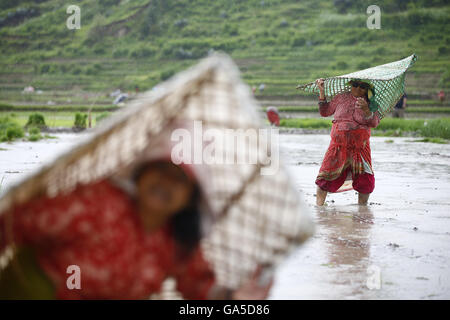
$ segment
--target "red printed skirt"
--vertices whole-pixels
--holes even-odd
[[[337,124],[333,124],[331,135],[331,141],[326,153],[316,180],[316,184],[324,190],[330,192],[337,192],[344,183],[347,178],[351,175],[353,181],[352,188],[362,193],[371,193],[375,185],[375,181],[372,168],[370,142],[370,130],[364,129],[345,130],[345,131],[338,130]]]

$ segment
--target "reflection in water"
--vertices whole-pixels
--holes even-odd
[[[339,285],[350,285],[353,294],[359,294],[367,291],[366,283],[367,277],[367,268],[369,267],[370,249],[370,230],[373,223],[373,215],[369,206],[356,206],[336,207],[317,207],[317,222],[322,230],[328,253],[328,265],[332,270],[336,270],[336,277],[332,282]]]
[[[303,192],[305,200],[313,211],[316,223],[316,232],[314,238],[301,247],[279,271],[272,295],[272,299],[450,299],[450,293],[450,187],[450,144],[412,143],[412,138],[389,138],[389,144],[386,137],[371,137],[377,188],[369,201],[375,203],[367,208],[349,204],[357,202],[357,196],[350,192],[331,195],[328,200],[329,207],[315,208],[316,187],[314,183],[318,167],[329,143],[329,135],[280,134],[281,149],[290,166],[294,183]],[[371,279],[376,279],[381,288],[373,287],[370,291],[367,285],[372,284]],[[390,247],[390,243],[400,244],[400,248]],[[378,267],[377,273],[371,266]]]

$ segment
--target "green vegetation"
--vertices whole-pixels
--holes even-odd
[[[376,129],[376,130],[380,131],[397,130],[412,132],[414,132],[420,130],[424,125],[425,120],[406,119],[390,118],[385,118],[380,121],[380,123]]]
[[[440,114],[450,113],[450,107],[408,107],[405,112],[408,113],[442,113]]]
[[[85,129],[87,126],[87,119],[88,115],[86,114],[76,113],[75,116],[74,127],[78,129]]]
[[[398,130],[401,132],[416,132],[424,137],[435,138],[450,139],[450,118],[447,118],[428,120],[396,119],[390,118],[384,118],[380,123],[376,130],[381,131],[387,132],[391,130]]]
[[[42,139],[41,133],[39,128],[37,127],[33,127],[29,129],[28,134],[29,132],[28,140],[33,142]]]
[[[96,123],[98,123],[103,120],[110,116],[110,114],[108,113],[102,113],[98,115],[97,115],[95,119],[96,121]]]
[[[55,105],[51,106],[45,105],[15,105],[0,103],[0,112],[10,112],[17,111],[15,112],[38,111],[42,111],[63,112],[67,111],[76,112],[86,112],[90,110],[93,112],[97,112],[114,111],[119,109],[119,107],[112,105],[98,105],[94,106],[78,105]]]
[[[399,129],[391,129],[389,130],[382,131],[378,130],[372,130],[372,131],[371,135],[374,136],[393,137],[401,137],[408,133]]]
[[[283,112],[318,112],[318,106],[288,106],[284,107],[277,107],[278,111]]]
[[[280,119],[280,126],[283,127],[297,128],[314,129],[331,129],[332,124],[330,120],[328,119],[317,119],[307,118],[303,119],[293,118],[291,119]]]
[[[56,138],[49,135],[42,136],[40,127],[36,125],[27,126],[27,137],[23,126],[14,119],[8,116],[0,117],[0,142],[11,142],[17,139],[25,138],[29,141],[37,141],[44,138],[47,139],[51,139]],[[0,151],[7,150],[0,147]],[[35,117],[33,119],[38,119],[41,117]]]
[[[434,142],[442,140],[443,139],[450,140],[450,118],[446,118],[429,120],[398,119],[390,118],[384,118],[376,129],[373,130],[373,135],[378,136],[402,136],[408,133],[414,133],[422,137],[431,138],[426,141]],[[331,121],[326,119],[282,119],[280,122],[280,127],[313,129],[330,129],[332,125]],[[437,140],[432,138],[442,139],[441,140]]]
[[[28,121],[25,126],[26,127],[30,127],[41,128],[46,127],[45,119],[43,115],[39,113],[32,113],[34,114],[29,115]]]
[[[20,129],[27,126],[29,139],[34,139],[42,133],[29,134],[32,126],[69,127],[86,128],[86,112],[92,110],[93,126],[120,108],[113,105],[109,93],[118,88],[124,91],[147,90],[192,65],[213,51],[223,51],[231,55],[238,65],[245,82],[251,86],[266,85],[264,92],[255,91],[257,98],[265,101],[297,99],[305,93],[294,90],[297,84],[311,81],[317,78],[337,75],[396,60],[415,52],[419,57],[418,63],[407,73],[408,112],[450,114],[450,104],[436,101],[436,93],[442,89],[448,92],[450,88],[450,26],[448,22],[450,4],[443,0],[381,0],[376,3],[382,10],[381,29],[369,30],[366,26],[368,6],[372,4],[370,0],[353,1],[345,0],[249,0],[245,1],[225,0],[135,0],[131,1],[111,0],[83,0],[76,2],[81,9],[81,30],[66,29],[67,2],[62,0],[5,0],[0,2],[0,102],[0,117],[16,125],[3,123],[0,138],[7,140],[20,136]],[[407,132],[414,132],[424,137],[448,139],[448,121],[424,120],[401,122],[385,118],[374,134],[397,136]],[[282,119],[281,126],[330,129],[332,123],[326,119]],[[318,112],[312,95],[310,105],[278,108],[284,112]],[[32,115],[38,113],[43,117],[43,124],[33,125]],[[36,91],[28,93],[22,90],[32,85]]]
[[[240,67],[243,78],[252,87],[264,82],[267,88],[261,93],[257,92],[258,97],[277,96],[290,100],[302,93],[295,90],[296,84],[311,81],[321,76],[331,76],[396,60],[416,52],[420,59],[407,75],[407,92],[411,98],[432,100],[440,89],[450,90],[450,70],[448,66],[450,55],[450,5],[445,0],[381,0],[376,3],[382,10],[381,29],[368,30],[366,26],[368,0],[357,1],[339,0],[249,0],[245,1],[225,0],[135,0],[131,1],[109,0],[94,1],[84,0],[76,2],[81,9],[81,30],[66,29],[67,1],[59,0],[7,0],[0,3],[0,101],[44,105],[50,100],[59,105],[67,104],[88,105],[92,103],[110,104],[111,100],[106,94],[117,88],[130,92],[138,85],[141,91],[149,89],[181,70],[192,65],[212,51],[224,51],[231,54]],[[22,93],[23,88],[30,85],[44,92],[40,93]]]
[[[445,140],[441,138],[423,138],[425,139],[414,140],[411,142],[428,142],[440,144],[447,144],[450,142],[447,140]]]
[[[0,117],[0,141],[2,142],[11,141],[24,137],[24,131],[22,127],[16,122],[10,118],[8,117]]]
[[[448,118],[442,118],[444,119],[439,119],[427,121],[424,123],[424,127],[420,129],[421,133],[422,136],[432,138],[436,137],[437,138],[450,139],[450,119]]]
[[[416,105],[423,106],[425,105],[430,106],[448,106],[448,102],[442,102],[435,100],[424,99],[422,100],[415,100],[407,99],[407,105],[410,106],[418,106]],[[437,107],[436,109],[438,109]]]
[[[410,107],[406,109],[406,113],[433,113],[446,114],[446,113],[450,114],[450,107]],[[318,106],[288,106],[284,107],[278,107],[279,112],[318,112]]]
[[[70,128],[74,126],[74,122],[75,112],[50,112],[44,111],[46,112],[40,112],[45,118],[46,125],[50,128],[63,127]],[[9,117],[15,120],[20,126],[25,127],[28,121],[29,116],[34,112],[4,112],[0,113],[0,117],[2,116]],[[93,122],[92,125],[96,125],[96,117],[102,113],[97,112],[93,112],[92,115]]]

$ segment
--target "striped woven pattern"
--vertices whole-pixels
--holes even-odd
[[[417,59],[417,55],[413,54],[401,60],[382,65],[339,76],[325,78],[324,85],[325,95],[329,97],[333,97],[338,94],[345,92],[351,91],[351,86],[347,83],[351,80],[365,80],[374,85],[375,91],[375,100],[379,106],[378,110],[381,119],[392,110],[399,99],[403,96],[405,89],[405,73],[414,63]],[[315,81],[307,84],[297,86],[297,88],[311,93],[320,93]]]
[[[179,74],[163,84],[154,92],[146,92],[118,113],[105,120],[88,138],[12,187],[0,197],[0,215],[13,205],[26,202],[39,194],[55,195],[71,191],[76,185],[92,183],[101,179],[122,176],[138,163],[145,153],[153,150],[158,144],[158,140],[179,121],[184,122],[201,121],[204,129],[213,128],[221,132],[228,129],[243,130],[264,128],[258,112],[260,107],[253,98],[250,89],[240,79],[238,69],[228,56],[216,55],[206,59],[196,66]],[[250,140],[246,147],[220,151],[229,151],[233,159],[255,150],[261,155],[257,163],[215,164],[208,165],[209,181],[206,197],[216,215],[212,230],[202,243],[208,259],[213,266],[218,284],[231,288],[237,288],[258,265],[276,265],[293,249],[310,237],[313,232],[313,222],[296,189],[292,183],[286,168],[281,163],[277,174],[261,175],[260,169],[268,166],[267,154],[276,154],[278,150],[277,141],[268,146],[267,152],[258,147],[258,140]]]

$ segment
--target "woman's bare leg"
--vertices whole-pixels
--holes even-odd
[[[358,193],[358,204],[361,205],[367,205],[370,194]]]
[[[327,195],[327,191],[326,191],[322,189],[318,186],[317,185],[316,200],[316,204],[319,206],[323,206]]]

